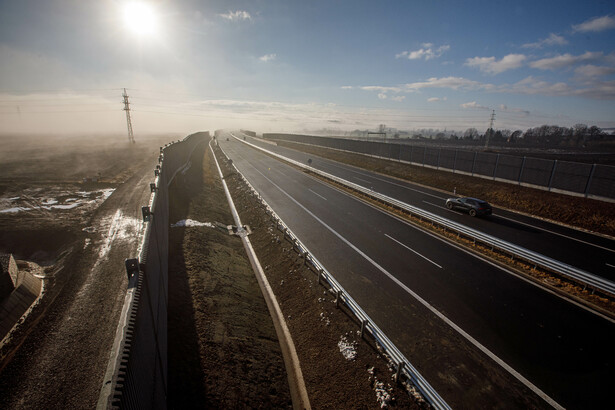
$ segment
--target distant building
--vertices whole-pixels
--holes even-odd
[[[18,272],[18,268],[15,260],[11,254],[0,254],[0,263],[1,267],[0,278],[0,300],[4,299],[7,296],[14,290],[14,281],[16,280]]]

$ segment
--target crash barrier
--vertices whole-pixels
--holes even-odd
[[[410,215],[429,222],[434,226],[438,226],[447,231],[456,233],[458,237],[463,237],[479,244],[508,255],[513,259],[521,260],[529,264],[566,277],[582,285],[615,296],[615,282],[603,278],[546,256],[484,233],[410,205],[391,197],[379,193],[372,190],[319,170],[310,166],[288,158],[243,140],[235,138],[241,142],[298,167],[308,170],[336,183],[347,187],[366,196],[400,210]]]
[[[602,200],[615,201],[615,166],[544,159],[474,151],[458,150],[447,148],[431,147],[407,144],[362,141],[340,138],[287,134],[271,134],[263,134],[264,139],[282,140],[324,147],[368,155],[408,163],[415,165],[474,176],[556,192]]]
[[[185,169],[193,152],[200,147],[204,150],[209,136],[208,131],[187,136],[184,140],[168,144],[160,148],[160,155],[154,173],[154,182],[150,184],[151,193],[149,205],[142,207],[142,212],[145,230],[137,258],[126,259],[126,272],[129,278],[128,288],[113,349],[98,404],[97,409],[119,408],[134,409],[166,409],[167,391],[167,313],[168,291],[168,238],[169,220],[168,187],[177,173]]]
[[[231,163],[240,177],[250,189],[252,194],[262,203],[266,212],[276,224],[278,230],[280,230],[304,259],[305,264],[311,266],[318,276],[318,284],[326,283],[336,296],[336,305],[344,304],[356,318],[360,324],[360,332],[362,338],[369,334],[377,344],[380,351],[390,359],[395,368],[397,381],[406,381],[416,388],[425,400],[435,409],[450,409],[450,407],[444,400],[384,333],[375,323],[326,268],[320,263],[267,203],[264,199],[236,167]],[[220,147],[224,155],[229,158]]]

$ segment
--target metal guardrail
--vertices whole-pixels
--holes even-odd
[[[265,208],[267,213],[276,221],[277,226],[289,239],[304,258],[306,264],[310,263],[318,274],[318,282],[325,281],[337,296],[336,303],[343,302],[361,323],[361,337],[366,332],[371,335],[386,355],[391,358],[396,367],[396,374],[398,381],[402,376],[409,380],[417,389],[427,402],[436,409],[452,409],[410,362],[359,305],[315,257],[311,254],[309,250],[297,237],[268,204],[264,199],[236,167],[232,164],[238,174]],[[220,148],[226,157],[227,154]]]
[[[591,287],[605,293],[615,295],[615,282],[600,277],[562,262],[495,237],[465,226],[403,202],[320,170],[278,154],[241,139],[231,133],[232,136],[241,142],[294,165],[319,175],[370,197],[420,218],[424,219],[472,240],[511,255],[512,258],[517,258],[537,267],[545,269],[564,276],[572,280]]]

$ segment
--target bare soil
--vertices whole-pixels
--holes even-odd
[[[615,236],[615,207],[613,203],[577,197],[474,177],[442,171],[351,153],[313,146],[278,140],[278,145],[287,147],[394,177],[464,196],[478,197],[500,207],[509,209],[598,233]]]
[[[170,408],[287,408],[292,407],[284,365],[273,324],[239,237],[230,235],[224,231],[212,227],[172,227],[169,234],[169,296],[168,325],[169,385],[168,404]],[[192,166],[186,174],[178,174],[170,190],[170,220],[172,224],[188,219],[204,222],[232,224],[232,216],[209,152],[204,158],[204,150],[197,150],[192,159]]]
[[[28,316],[4,339],[0,348],[0,408],[94,408],[98,399],[122,305],[127,281],[123,266],[124,259],[133,255],[138,245],[140,225],[140,208],[149,198],[149,187],[160,146],[172,138],[163,136],[150,139],[142,139],[132,146],[123,138],[74,138],[6,137],[0,138],[3,147],[0,156],[0,251],[14,253],[20,267],[41,266],[45,291]],[[84,183],[82,179],[94,176],[98,179]]]

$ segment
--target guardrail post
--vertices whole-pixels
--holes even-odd
[[[496,157],[496,160],[494,168],[493,178],[494,180],[496,179],[497,171],[497,167],[499,162],[500,154],[498,153]]]
[[[364,332],[367,324],[367,320],[362,320],[361,323],[360,337],[363,338],[364,336]]]
[[[396,371],[395,378],[398,383],[400,382],[400,376],[401,372],[403,369],[405,363],[403,362],[399,362],[401,363],[398,363],[397,369]]]
[[[477,151],[474,151],[473,163],[472,164],[471,175],[474,176],[474,171],[477,154]]]
[[[338,290],[336,294],[336,299],[335,304],[336,302],[336,308],[339,308],[339,303],[342,295],[342,291],[340,290]]]

